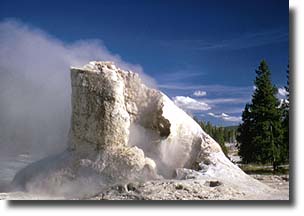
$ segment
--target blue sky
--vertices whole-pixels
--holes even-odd
[[[65,43],[72,43],[79,40],[97,39],[102,41],[105,47],[112,53],[118,54],[125,62],[142,66],[145,74],[155,78],[159,88],[172,98],[177,104],[193,115],[219,125],[234,125],[239,123],[242,110],[246,102],[250,101],[256,69],[261,59],[266,59],[271,69],[273,82],[279,87],[283,87],[286,82],[286,69],[288,62],[288,40],[289,36],[288,25],[288,0],[251,0],[247,1],[235,0],[192,0],[142,1],[63,1],[1,0],[0,5],[0,20],[13,18],[42,30]]]

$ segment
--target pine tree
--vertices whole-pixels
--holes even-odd
[[[256,71],[257,76],[254,82],[256,88],[252,98],[252,102],[250,105],[246,105],[243,115],[243,124],[240,125],[238,140],[240,144],[240,154],[245,163],[254,162],[265,164],[270,162],[273,166],[273,169],[276,170],[283,160],[282,146],[283,136],[282,123],[281,119],[282,113],[279,107],[279,102],[276,97],[277,89],[271,82],[271,73],[265,60],[262,60],[259,67]]]
[[[239,144],[238,146],[239,150],[239,154],[242,158],[242,162],[245,163],[255,162],[256,160],[254,156],[256,155],[252,153],[255,152],[255,147],[253,146],[252,137],[252,123],[250,109],[250,105],[246,104],[244,110],[242,114],[242,124],[238,127],[237,134],[237,141]]]
[[[282,105],[282,109],[283,115],[282,124],[284,132],[283,137],[283,144],[284,148],[282,154],[282,160],[285,162],[289,161],[289,111],[290,107],[289,88],[289,66],[288,64],[287,71],[287,84],[285,87],[286,93],[287,91],[286,98]]]

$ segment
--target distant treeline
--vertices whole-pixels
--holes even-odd
[[[229,127],[216,126],[212,125],[209,121],[207,122],[197,120],[199,119],[194,118],[196,122],[200,125],[202,129],[212,137],[215,141],[219,143],[225,155],[227,155],[228,151],[225,145],[225,143],[230,142],[228,143],[235,142],[236,142],[236,138],[237,126],[227,126]]]

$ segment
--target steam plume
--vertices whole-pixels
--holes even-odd
[[[67,44],[53,37],[41,30],[18,21],[10,19],[0,22],[0,145],[1,153],[19,153],[23,152],[40,153],[43,155],[50,155],[61,151],[66,147],[71,113],[70,100],[71,89],[70,88],[70,75],[69,70],[70,66],[81,66],[92,60],[99,60],[114,61],[115,64],[125,69],[133,70],[142,74],[144,79],[152,85],[153,81],[143,74],[142,68],[138,65],[130,64],[122,60],[120,56],[115,54],[110,53],[100,40],[82,40]]]

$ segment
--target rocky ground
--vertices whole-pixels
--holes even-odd
[[[121,185],[115,186],[95,196],[87,198],[93,200],[126,200],[130,199],[135,200],[254,200],[258,199],[287,200],[289,199],[289,180],[288,176],[271,176],[255,175],[253,177],[268,185],[275,190],[267,195],[256,194],[256,197],[253,193],[242,192],[230,185],[225,185],[221,182],[216,180],[204,181],[206,180],[184,180],[152,181],[141,184],[136,184],[132,183],[124,186]]]
[[[117,185],[110,187],[99,193],[93,196],[87,196],[80,199],[97,200],[254,200],[258,199],[289,200],[289,185],[288,176],[284,175],[285,176],[254,175],[253,177],[275,189],[275,192],[271,193],[267,196],[257,194],[256,198],[253,194],[244,192],[239,192],[239,190],[227,185],[222,184],[220,181],[215,180],[211,181],[199,180],[175,180],[153,181],[142,183],[131,183],[124,185]],[[45,195],[38,195],[19,192],[15,192],[11,193],[0,193],[0,199],[57,199],[78,199],[80,198],[52,197]]]
[[[256,174],[254,175],[249,175],[252,177],[273,188],[277,190],[281,193],[283,197],[286,197],[283,199],[289,199],[289,175],[261,175]]]
[[[182,180],[163,180],[143,182],[142,183],[136,182],[128,183],[124,185],[116,185],[104,188],[102,192],[98,192],[94,195],[88,195],[80,198],[72,197],[64,197],[52,196],[45,194],[32,194],[21,192],[8,192],[8,183],[0,183],[0,199],[4,200],[45,199],[77,199],[100,200],[249,200],[255,199],[289,200],[289,175],[281,175],[251,174],[250,176],[259,181],[267,185],[274,190],[271,193],[257,194],[247,191],[240,192],[240,190],[237,185],[230,184],[215,178],[199,179],[194,175],[193,178]],[[23,161],[23,157],[19,156],[17,161],[18,163],[9,163],[4,167],[11,172],[3,172],[7,178],[13,178],[13,170],[8,169],[11,167],[15,168],[18,164],[21,168],[25,164],[18,161]]]
[[[116,185],[105,188],[102,192],[98,192],[94,195],[89,195],[81,198],[69,197],[57,197],[40,194],[32,194],[21,192],[4,192],[0,193],[0,198],[1,200],[46,199],[48,200],[53,199],[69,199],[106,200],[254,200],[258,199],[263,200],[267,199],[276,200],[289,200],[289,175],[252,175],[250,176],[274,189],[267,195],[267,193],[260,194],[256,194],[246,191],[242,192],[234,185],[230,185],[214,179],[197,179],[175,180],[166,180],[150,181],[141,183],[137,182],[130,183],[123,185]]]
[[[3,184],[1,188],[0,199],[5,200],[41,199],[70,199],[107,200],[254,200],[258,199],[262,200],[266,199],[277,200],[289,200],[289,175],[267,175],[255,174],[250,176],[259,181],[269,186],[270,188],[269,193],[255,193],[251,191],[245,190],[242,193],[238,186],[213,178],[203,179],[168,180],[162,180],[143,182],[135,182],[124,184],[110,186],[103,189],[102,192],[98,192],[94,195],[88,195],[80,198],[70,197],[56,197],[44,194],[32,194],[21,192],[6,192],[7,187]]]

